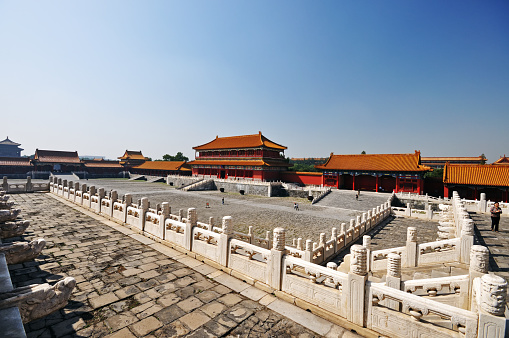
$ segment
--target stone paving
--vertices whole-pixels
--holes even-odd
[[[334,337],[353,337],[355,334],[240,281],[224,273],[109,221],[104,221],[100,216],[82,212],[57,200],[49,194],[17,194],[11,197],[22,210],[22,216],[33,221],[24,236],[13,240],[30,240],[41,237],[46,238],[47,246],[35,261],[8,266],[15,287],[36,283],[53,283],[67,276],[76,277],[77,285],[68,305],[64,308],[44,318],[24,325],[28,337],[168,337],[176,336],[199,337],[225,336],[230,337],[317,337],[323,335]]]

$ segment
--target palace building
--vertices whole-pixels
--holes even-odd
[[[291,165],[284,159],[284,152],[287,148],[268,139],[259,132],[258,134],[227,137],[217,137],[208,143],[198,146],[192,148],[195,150],[195,160],[187,163],[192,167],[192,175],[200,175],[223,179],[228,178],[240,178],[266,181],[279,180],[282,172],[287,170]]]
[[[412,154],[370,154],[348,155],[337,155],[331,154],[329,158],[325,164],[314,166],[323,171],[322,184],[327,186],[345,189],[391,192],[410,192],[422,194],[424,185],[424,174],[432,169],[426,166],[421,165],[420,151],[416,151]]]
[[[77,151],[72,152],[66,151],[44,150],[36,149],[34,157],[31,162],[34,167],[33,171],[44,172],[79,172],[84,170],[84,164],[80,159]]]
[[[450,197],[453,191],[457,191],[460,197],[468,199],[479,199],[481,193],[485,193],[487,200],[508,202],[509,196],[509,165],[494,164],[488,165],[463,165],[447,164],[444,168],[444,174],[443,178],[444,186],[444,197]]]
[[[504,156],[499,158],[499,159],[492,163],[492,165],[509,165],[509,157],[508,159],[504,153]]]
[[[433,168],[443,168],[446,163],[453,164],[471,164],[478,165],[486,163],[487,159],[481,156],[475,157],[421,157],[421,164]]]
[[[0,141],[0,157],[21,157],[21,152],[25,149],[19,148],[20,144],[12,141],[7,137],[4,141]]]
[[[160,176],[173,175],[186,176],[190,176],[192,171],[191,168],[186,161],[145,161],[145,162],[136,166],[132,167],[131,172],[136,174],[143,175]]]
[[[141,151],[134,151],[126,150],[123,156],[117,158],[120,160],[120,164],[126,168],[127,169],[144,163],[147,159],[148,158],[144,157]]]

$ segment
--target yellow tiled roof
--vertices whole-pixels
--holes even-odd
[[[185,161],[147,161],[142,164],[133,167],[134,169],[138,169],[161,170],[169,170],[173,171],[184,170],[182,171],[190,170],[189,166],[187,166]]]
[[[367,154],[345,155],[331,155],[325,164],[315,166],[316,168],[324,170],[361,171],[377,171],[406,172],[428,171],[432,168],[418,164],[420,163],[420,152],[418,150],[413,154]]]
[[[509,166],[501,165],[461,165],[447,164],[444,168],[444,173],[443,180],[445,184],[481,185],[482,186],[502,186],[509,187]]]
[[[192,148],[198,150],[207,150],[245,148],[254,148],[263,146],[276,149],[283,150],[288,148],[271,141],[265,137],[264,137],[260,131],[258,134],[237,136],[227,137],[217,137],[212,141],[205,144],[198,146]]]

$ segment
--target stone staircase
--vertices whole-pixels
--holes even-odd
[[[128,179],[132,181],[135,180],[139,180],[145,178],[145,175],[140,175],[134,174],[136,175],[130,175],[132,176]]]
[[[210,187],[211,186],[215,185],[214,180],[215,179],[210,179],[206,180],[202,180],[180,188],[180,190],[184,191],[203,190],[211,190]]]
[[[153,176],[145,175],[145,178],[148,180],[145,182],[149,183],[160,182],[165,182],[165,177],[157,176]]]

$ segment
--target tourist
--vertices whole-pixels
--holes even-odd
[[[358,201],[360,193],[360,191],[357,191],[357,192],[355,197],[357,201]]]
[[[222,205],[224,205],[224,196],[222,199]]]
[[[299,211],[299,207],[298,203],[295,203],[295,207],[296,211]]]
[[[492,223],[491,227],[491,231],[500,232],[498,231],[499,227],[500,216],[502,212],[502,211],[500,207],[498,202],[497,201],[494,205],[490,210]]]

